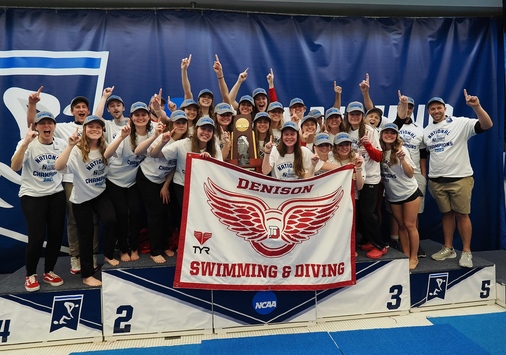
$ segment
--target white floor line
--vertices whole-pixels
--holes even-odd
[[[199,344],[202,340],[232,338],[246,337],[279,334],[291,334],[307,332],[329,332],[364,329],[387,328],[414,326],[429,326],[433,324],[426,318],[433,317],[480,314],[500,312],[506,312],[504,308],[497,305],[485,305],[472,307],[447,309],[415,313],[411,313],[407,315],[334,321],[304,327],[260,330],[256,331],[226,333],[202,335],[192,335],[173,338],[156,338],[129,340],[123,340],[95,343],[76,344],[13,350],[8,350],[4,354],[15,355],[67,355],[73,352],[77,352],[133,348],[145,347],[168,346],[191,344]],[[3,354],[1,345],[0,350]]]

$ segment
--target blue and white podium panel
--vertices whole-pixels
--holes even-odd
[[[53,343],[72,342],[102,341],[102,329],[100,289],[88,289],[86,290],[70,290],[58,292],[43,292],[8,294],[0,295],[0,352],[4,345],[7,349],[10,345],[19,344],[30,346],[36,346],[40,343]]]
[[[402,258],[390,260],[383,258],[377,261],[357,262],[356,267],[356,285],[328,290],[317,291],[317,316],[318,320],[329,318],[393,312],[400,313],[408,313],[410,306],[410,293],[409,262],[407,258]],[[389,251],[389,254],[401,254],[396,251]]]
[[[103,330],[105,338],[118,337],[132,337],[149,334],[153,336],[170,332],[180,332],[211,333],[213,327],[212,302],[211,291],[190,289],[173,289],[175,267],[152,267],[148,268],[127,269],[107,268],[102,269],[102,285]]]
[[[479,266],[475,265],[480,262],[474,258],[475,268],[461,268],[452,270],[416,273],[411,273],[411,306],[413,310],[432,307],[438,307],[456,305],[461,303],[491,301],[495,303],[496,295],[496,288],[495,265],[485,266]]]
[[[314,322],[316,319],[316,304],[315,291],[213,291],[214,317],[214,326],[217,331],[221,329],[248,326],[271,325],[276,325],[283,324],[287,326],[296,323],[303,323]]]

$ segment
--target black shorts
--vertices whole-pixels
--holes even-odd
[[[420,189],[417,189],[412,195],[405,200],[402,201],[394,202],[389,201],[390,204],[395,204],[395,205],[407,203],[415,200],[419,197],[423,197],[423,194]]]

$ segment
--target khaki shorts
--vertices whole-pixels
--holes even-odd
[[[466,177],[454,182],[446,183],[439,183],[429,180],[428,185],[430,193],[434,198],[438,206],[441,213],[446,213],[452,211],[462,214],[470,214],[472,190],[474,185],[474,177]]]

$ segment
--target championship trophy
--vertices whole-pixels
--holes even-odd
[[[252,129],[251,115],[236,115],[231,139],[232,142],[229,162],[233,164],[251,171],[261,172],[262,163],[263,159],[259,158],[257,152],[255,132]]]

